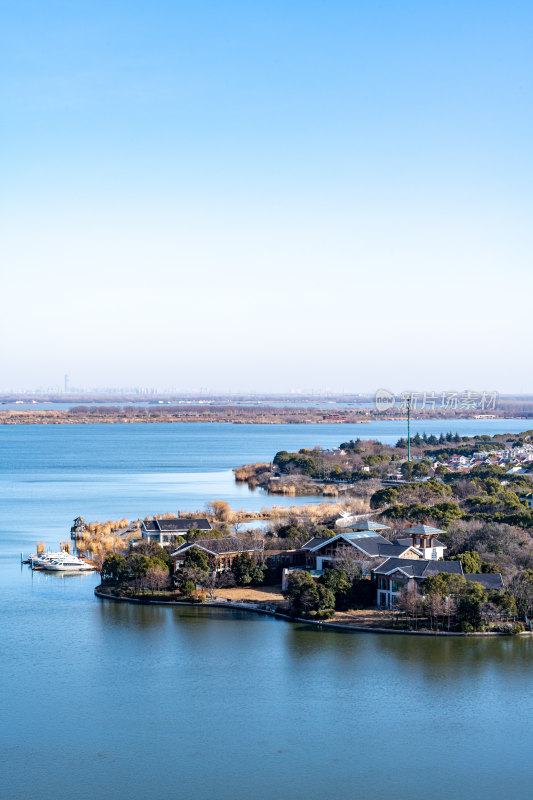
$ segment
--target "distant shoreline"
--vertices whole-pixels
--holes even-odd
[[[374,410],[337,409],[333,412],[317,407],[281,407],[263,406],[259,407],[227,406],[187,406],[168,408],[156,406],[139,408],[123,408],[111,407],[103,408],[45,409],[0,410],[0,425],[126,424],[191,423],[205,422],[248,425],[265,424],[315,424],[358,424],[363,425],[381,421],[392,422],[405,422],[407,417],[397,410],[393,413],[379,412]],[[494,421],[501,419],[533,420],[533,415],[515,414],[509,411],[486,415],[461,409],[454,411],[418,411],[412,414],[412,422],[448,420],[452,426],[454,421],[464,420],[479,421]]]

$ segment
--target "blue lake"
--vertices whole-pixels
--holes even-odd
[[[452,798],[530,798],[533,703],[531,684],[533,644],[529,639],[441,639],[327,632],[241,612],[133,606],[100,601],[93,596],[96,576],[58,576],[33,573],[19,564],[19,551],[30,552],[38,538],[57,545],[78,513],[90,519],[133,517],[169,510],[202,508],[210,499],[227,499],[234,507],[255,508],[283,502],[235,485],[230,468],[247,462],[269,460],[276,451],[318,444],[329,447],[356,436],[394,442],[405,432],[402,422],[361,425],[254,425],[190,424],[42,426],[0,427],[0,550],[2,798],[85,799],[99,794],[135,799],[166,796],[241,800],[271,798],[409,798],[428,795],[437,800]],[[531,427],[528,420],[455,421],[451,427],[463,434],[522,431]],[[451,424],[438,421],[421,424],[419,431],[446,432]]]

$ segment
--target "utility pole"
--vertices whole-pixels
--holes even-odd
[[[410,430],[410,421],[411,399],[410,395],[407,399],[407,432],[408,454],[408,462],[412,461],[411,460],[411,453]]]

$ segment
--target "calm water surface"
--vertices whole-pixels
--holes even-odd
[[[78,512],[89,518],[131,517],[168,509],[202,507],[209,499],[222,498],[242,507],[266,506],[271,499],[234,486],[230,467],[249,461],[270,459],[274,451],[318,444],[329,446],[357,436],[395,441],[403,432],[398,422],[368,425],[272,426],[199,425],[56,426],[0,428],[0,552],[2,797],[10,798],[94,798],[96,794],[118,798],[175,797],[232,800],[279,798],[476,798],[531,798],[530,760],[533,743],[532,641],[515,639],[459,640],[322,632],[268,618],[223,610],[148,608],[98,601],[93,595],[95,576],[55,576],[31,572],[16,561],[21,550],[29,552],[39,537],[57,544]],[[466,433],[523,430],[528,422],[498,420],[452,426]],[[425,423],[423,429],[438,433],[447,423]]]

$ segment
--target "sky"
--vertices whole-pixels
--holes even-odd
[[[529,304],[533,289],[532,177],[533,5],[525,0],[350,0],[146,1],[0,2],[0,251],[2,286],[0,389],[61,386],[67,372],[72,386],[154,386],[185,391],[343,391],[463,389],[531,393]]]

